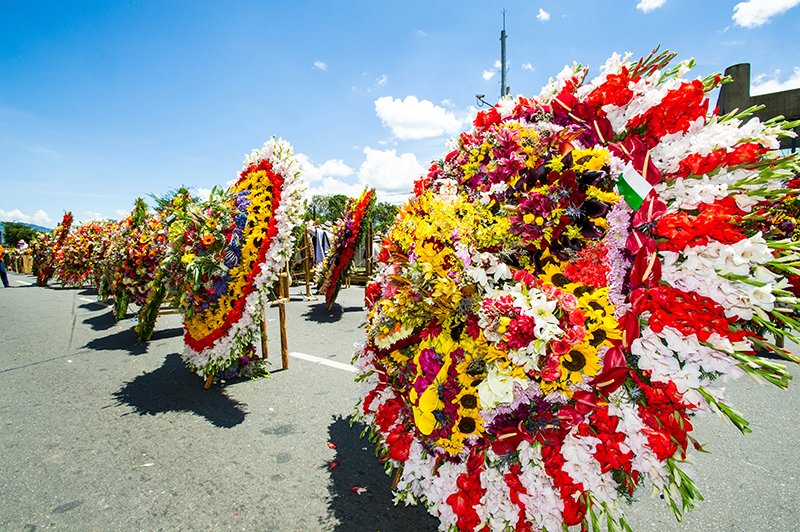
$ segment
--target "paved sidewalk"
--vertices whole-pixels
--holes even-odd
[[[305,302],[302,287],[292,287],[292,302],[287,306],[290,370],[275,372],[271,378],[203,389],[201,379],[187,371],[180,360],[181,332],[179,316],[160,317],[153,340],[147,346],[135,343],[132,317],[115,324],[109,307],[97,303],[93,290],[34,287],[32,277],[9,273],[14,289],[0,289],[0,444],[0,530],[265,530],[416,531],[435,530],[438,522],[419,507],[394,507],[386,478],[369,445],[348,422],[359,391],[349,367],[354,342],[363,336],[362,286],[343,290],[332,313],[319,301]],[[634,530],[656,531],[667,530],[796,530],[800,521],[800,507],[795,503],[800,476],[800,382],[783,391],[745,379],[730,386],[729,396],[750,421],[755,433],[743,437],[729,424],[711,415],[698,420],[696,434],[712,454],[697,456],[698,485],[707,499],[678,526],[662,502],[642,492],[629,514]],[[272,309],[269,324],[271,357],[279,364],[277,310]],[[358,496],[350,489],[365,486],[368,491]]]

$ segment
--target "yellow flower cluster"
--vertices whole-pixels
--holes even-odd
[[[254,266],[258,261],[258,255],[262,243],[267,237],[267,232],[272,213],[272,185],[265,169],[246,173],[229,191],[229,197],[241,191],[249,191],[248,221],[243,236],[244,241],[239,262],[228,271],[230,277],[226,293],[205,311],[186,318],[184,323],[189,335],[198,340],[203,339],[226,324],[236,302],[245,297],[244,290]],[[186,262],[186,256],[182,259]]]

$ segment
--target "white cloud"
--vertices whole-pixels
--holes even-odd
[[[500,60],[499,59],[495,61],[494,66],[495,69],[500,69],[502,66],[502,64]]]
[[[378,87],[383,87],[387,84],[388,80],[388,75],[384,74],[383,74],[376,80],[375,85]]]
[[[492,79],[496,74],[497,72],[493,70],[483,70],[482,75],[483,79],[487,81]]]
[[[526,62],[521,65],[521,68],[524,70],[531,71],[531,72],[535,71],[535,67],[530,62]]]
[[[84,221],[96,221],[101,220],[104,218],[102,214],[102,213],[95,211],[85,211]]]
[[[0,209],[0,221],[9,222],[19,222],[32,223],[40,225],[52,224],[52,220],[44,210],[40,209],[36,211],[33,215],[28,215],[17,209],[15,209],[8,211]]]
[[[320,60],[316,60],[314,63],[314,68],[321,71],[328,71],[328,64]]]
[[[353,174],[353,170],[342,159],[334,159],[328,160],[318,166],[314,165],[308,156],[302,153],[297,153],[296,157],[301,166],[305,180],[310,183],[324,180],[326,178],[346,177]]]
[[[736,25],[747,28],[761,26],[774,16],[778,15],[800,4],[800,0],[746,0],[735,5],[732,17]]]
[[[441,105],[445,107],[452,108],[454,107],[454,103],[449,99],[447,99],[447,98],[440,101]]]
[[[538,13],[536,17],[540,22],[544,22],[549,21],[551,17],[550,13],[541,8],[539,8]]]
[[[42,225],[51,223],[52,221],[48,214],[44,210],[40,209],[34,213],[32,218],[34,223]]]
[[[454,134],[461,130],[463,122],[452,113],[438,106],[427,100],[420,100],[410,94],[403,100],[387,96],[375,99],[375,108],[377,115],[385,125],[391,129],[393,135],[399,139],[406,140],[432,138],[448,134]]]
[[[755,77],[752,83],[751,90],[751,95],[765,94],[793,89],[800,88],[800,67],[795,66],[791,75],[785,80],[781,81],[781,72],[779,69],[774,71],[772,75],[760,74]]]
[[[642,0],[636,5],[636,9],[641,11],[645,13],[652,11],[661,7],[666,3],[666,0]]]
[[[408,192],[412,190],[414,181],[425,171],[424,167],[419,163],[415,155],[411,153],[403,153],[398,155],[395,149],[381,150],[366,147],[364,149],[365,159],[358,171],[359,180],[362,184],[373,186],[381,191],[396,192]]]
[[[357,197],[364,189],[364,185],[359,183],[350,183],[331,177],[326,177],[308,188],[305,195],[307,199],[317,195],[328,195],[343,194],[349,197]]]
[[[209,198],[212,190],[208,188],[200,187],[195,187],[190,190],[191,194],[196,196],[202,201],[207,201]]]
[[[128,211],[121,209],[117,209],[115,212],[118,218],[121,219],[127,217],[130,213],[130,211]]]

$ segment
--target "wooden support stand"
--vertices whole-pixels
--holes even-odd
[[[278,299],[270,302],[268,306],[277,306],[279,313],[279,327],[281,347],[281,355],[282,369],[286,371],[289,367],[288,352],[288,343],[286,327],[286,312],[285,305],[290,301],[289,292],[289,275],[288,264],[286,270],[280,274],[278,289]],[[266,316],[263,315],[261,325],[261,337],[262,355],[264,359],[268,358],[267,338],[266,327]]]
[[[403,467],[401,466],[396,469],[394,473],[392,483],[391,490],[393,491],[397,490],[398,485],[403,473]]]
[[[158,316],[179,314],[181,312],[172,306],[171,299],[165,299],[161,304],[158,311]]]
[[[373,229],[372,225],[371,220],[367,220],[370,222],[367,228],[366,237],[365,257],[366,263],[366,278],[365,287],[369,280],[372,276],[373,268]]]
[[[311,258],[314,252],[309,235],[307,230],[304,230],[303,262],[305,281],[305,285],[306,291],[305,296],[306,300],[315,300],[318,298],[312,295],[310,286],[311,284]]]

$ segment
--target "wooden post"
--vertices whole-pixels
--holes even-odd
[[[266,307],[262,311],[262,316],[260,322],[260,336],[262,357],[264,360],[268,359],[268,339],[266,327]]]
[[[210,374],[209,374],[205,382],[204,387],[206,389],[210,389],[212,385],[214,378],[214,374],[212,373]]]
[[[281,348],[282,366],[285,371],[289,366],[288,355],[288,344],[286,326],[286,316],[285,303],[281,303],[279,306],[279,320],[281,344]],[[289,300],[288,265],[287,265],[287,271],[280,277],[280,292],[279,297],[284,300]]]
[[[366,265],[366,275],[365,288],[368,283],[370,278],[372,275],[373,249],[372,251],[373,243],[373,230],[371,220],[369,220],[369,224],[367,229],[366,238],[367,242],[365,251]]]
[[[312,298],[310,287],[310,255],[313,251],[309,237],[307,227],[304,230],[304,251],[303,256],[305,279],[306,294],[305,295],[306,300],[311,300]]]
[[[394,473],[393,478],[391,489],[393,491],[397,490],[398,485],[403,473],[403,467],[401,466],[396,469]]]

